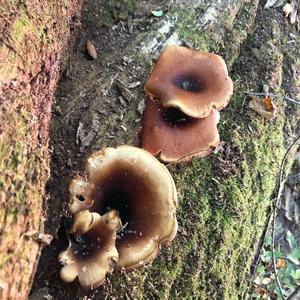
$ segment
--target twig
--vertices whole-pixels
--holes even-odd
[[[274,270],[275,278],[282,299],[285,299],[283,293],[280,281],[278,277],[278,274],[276,266],[275,249],[275,225],[276,221],[277,209],[276,209],[279,205],[284,185],[285,180],[283,180],[283,174],[286,161],[287,158],[291,150],[296,143],[300,140],[300,136],[298,136],[289,147],[286,152],[282,160],[279,173],[278,183],[278,187],[275,201],[274,206],[275,208],[273,213],[272,228],[272,262]]]
[[[257,252],[258,254],[256,255],[257,259],[254,260],[253,267],[252,276],[251,276],[248,290],[248,294],[253,293],[254,278],[259,264],[259,259],[261,256],[264,243],[264,239],[265,240],[270,227],[273,220],[271,218],[273,214],[273,217],[276,209],[277,209],[278,205],[278,195],[277,193],[277,197],[272,200],[274,203],[268,217],[268,222],[262,235],[262,237],[259,244]],[[300,137],[300,136],[298,136],[287,150],[286,154],[285,155],[281,164],[278,180],[281,184],[285,182],[288,178],[289,177],[285,177],[283,181],[282,177],[283,171],[283,166],[288,155],[292,147],[299,141]],[[274,251],[271,252],[274,254]],[[252,296],[250,296],[251,300]]]
[[[89,30],[89,28],[87,28],[84,33],[81,39],[76,48],[77,51],[79,49],[80,50],[83,46],[84,41],[87,34]]]
[[[296,103],[294,104],[300,105],[300,101],[299,101],[287,96],[287,93],[284,97],[284,99],[291,101],[292,103]]]
[[[245,102],[248,97],[248,95],[246,95],[243,100],[242,105],[241,113],[242,112],[243,114]]]
[[[257,253],[255,256],[254,261],[252,265],[253,270],[252,273],[251,271],[252,275],[249,281],[248,295],[251,293],[250,299],[252,299],[253,291],[254,280],[259,263],[259,260],[262,254],[262,251],[266,237],[270,227],[271,221],[271,217],[274,211],[274,207],[272,207],[270,212],[268,214],[267,218],[268,222],[266,226],[265,224],[265,227],[259,242]]]
[[[279,97],[279,95],[268,93],[260,92],[262,93],[250,92],[243,92],[246,94],[258,96],[266,96],[275,97]]]

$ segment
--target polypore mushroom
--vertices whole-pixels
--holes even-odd
[[[119,255],[118,268],[132,269],[150,262],[156,257],[160,244],[168,244],[174,237],[177,231],[177,222],[175,212],[177,204],[177,195],[174,182],[167,168],[145,150],[129,146],[120,146],[116,148],[107,148],[92,155],[87,161],[86,170],[89,182],[77,179],[72,182],[70,187],[71,199],[70,212],[75,213],[84,209],[101,214],[105,214],[112,209],[118,211],[123,226],[118,235],[116,244]]]
[[[119,219],[118,214],[114,209],[102,216],[96,213],[92,213],[87,210],[75,214],[72,230],[73,237],[70,241],[69,248],[59,255],[59,260],[64,266],[61,270],[60,275],[63,281],[68,282],[72,282],[77,276],[81,285],[86,288],[96,288],[104,282],[106,273],[111,272],[114,264],[118,261],[118,253],[115,246],[116,238],[116,232],[119,226]]]
[[[179,110],[172,108],[163,108],[158,101],[154,100],[150,95],[147,95],[146,104],[146,108],[144,112],[142,124],[142,147],[149,152],[163,161],[167,162],[182,161],[189,161],[193,156],[202,157],[209,155],[220,142],[217,126],[219,119],[219,112],[213,109],[207,117],[198,119],[189,117],[184,114]]]
[[[213,107],[220,110],[226,106],[233,92],[233,84],[231,79],[228,75],[226,64],[222,58],[216,54],[194,51],[184,47],[172,45],[165,48],[155,65],[144,87],[147,92],[155,96],[165,108],[175,108],[180,110],[188,116],[196,118],[202,118],[209,115]]]

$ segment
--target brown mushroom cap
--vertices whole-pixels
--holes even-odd
[[[128,146],[120,146],[116,148],[107,148],[92,155],[87,161],[86,168],[90,184],[76,179],[71,185],[71,201],[70,209],[73,214],[85,208],[103,215],[112,209],[118,210],[123,227],[117,236],[117,247],[119,254],[118,268],[132,269],[152,261],[157,256],[159,244],[168,244],[175,236],[177,229],[177,224],[175,212],[177,204],[177,195],[174,182],[167,168],[146,151],[139,148]],[[91,187],[89,191],[85,190],[88,185]],[[88,198],[82,200],[86,194]]]
[[[173,45],[165,48],[155,65],[144,87],[147,92],[158,98],[164,108],[175,108],[180,110],[188,116],[196,118],[202,118],[209,115],[213,107],[220,110],[227,105],[233,92],[233,82],[229,76],[225,62],[221,57],[215,54],[196,51],[180,46]]]
[[[119,226],[119,222],[118,213],[114,210],[111,211],[102,216],[96,213],[92,213],[85,209],[74,216],[74,223],[72,228],[72,232],[75,236],[71,242],[68,249],[60,254],[59,257],[60,262],[64,264],[64,266],[61,270],[60,275],[63,281],[68,282],[72,282],[77,276],[81,285],[86,288],[96,288],[104,282],[106,273],[111,272],[112,270],[112,265],[115,264],[118,259],[118,253],[115,246],[116,240],[116,232]]]
[[[149,152],[163,161],[167,162],[182,161],[189,161],[193,156],[202,157],[209,155],[213,151],[213,147],[219,146],[220,141],[217,126],[219,119],[219,112],[213,108],[211,112],[206,118],[196,119],[198,118],[191,118],[185,115],[181,111],[174,109],[164,109],[157,100],[153,100],[149,94],[146,100],[146,106],[143,117],[142,126],[142,147]]]

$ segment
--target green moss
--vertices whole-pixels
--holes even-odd
[[[33,153],[29,150],[30,146],[25,143],[28,136],[28,122],[29,114],[24,105],[18,112],[15,111],[11,112],[7,111],[4,118],[4,128],[0,144],[0,186],[6,198],[11,200],[3,202],[0,211],[0,220],[2,225],[5,230],[0,232],[0,240],[4,241],[7,247],[7,251],[0,256],[0,268],[3,268],[6,263],[13,257],[17,257],[21,260],[23,248],[19,247],[15,247],[16,239],[14,228],[20,226],[18,222],[28,219],[26,226],[34,230],[38,229],[40,224],[40,199],[44,186],[46,165],[41,164],[41,157],[45,156],[42,148]],[[20,101],[24,104],[29,98],[23,97],[14,99]]]
[[[228,16],[225,13],[222,17],[227,25],[225,30],[226,42],[221,46],[224,48],[225,58],[227,64],[229,69],[230,69],[233,64],[238,56],[240,52],[240,47],[244,41],[248,38],[248,32],[251,31],[252,24],[248,19],[254,19],[257,11],[257,7],[260,1],[256,0],[254,1],[250,1],[243,6],[237,13],[237,15],[233,21],[226,21]],[[229,18],[231,16],[229,13]]]
[[[197,24],[195,24],[195,20],[197,20],[196,15],[196,11],[190,8],[186,9],[178,8],[176,5],[169,13],[170,17],[177,20],[176,23],[176,30],[179,36],[180,40],[184,41],[188,45],[192,47],[203,51],[210,52],[215,51],[217,45],[212,35],[211,35],[206,32],[205,34],[199,31]]]
[[[104,7],[100,10],[99,17],[97,17],[97,22],[99,26],[104,26],[108,28],[113,27],[111,26],[119,20],[127,19],[128,15],[134,12],[136,7],[136,1],[134,0],[122,0],[118,1],[106,1],[102,6]]]
[[[142,292],[133,295],[137,299],[245,299],[247,289],[247,279],[253,248],[264,227],[266,218],[271,206],[272,194],[275,188],[279,167],[285,152],[284,141],[282,132],[285,125],[284,106],[279,104],[279,116],[271,122],[265,120],[255,113],[247,110],[248,104],[246,100],[243,110],[244,92],[248,90],[250,85],[253,90],[260,90],[261,81],[274,82],[279,86],[281,85],[283,56],[277,47],[270,48],[262,46],[259,57],[253,57],[252,64],[263,61],[268,63],[261,73],[245,74],[234,74],[235,92],[228,107],[222,112],[221,121],[218,127],[222,140],[229,143],[230,151],[229,166],[221,166],[218,159],[223,159],[221,152],[205,159],[194,159],[190,164],[179,166],[169,166],[177,186],[179,197],[178,217],[179,227],[179,234],[170,247],[162,249],[162,254],[149,269],[143,272],[139,272],[136,278]],[[133,123],[136,118],[136,113],[130,113],[126,122]],[[271,149],[276,149],[276,154],[270,153]],[[282,92],[278,89],[276,93]]]
[[[15,20],[13,25],[12,32],[12,37],[16,43],[20,43],[23,41],[24,37],[27,33],[37,33],[36,28],[25,11],[23,11]]]

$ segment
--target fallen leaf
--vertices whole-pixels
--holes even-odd
[[[89,40],[87,40],[86,43],[86,48],[88,53],[91,58],[96,59],[97,59],[97,53],[95,45]]]
[[[285,260],[281,258],[279,258],[276,262],[276,268],[279,269],[283,268],[285,265]]]
[[[256,289],[255,287],[255,293],[261,297],[262,297],[266,294],[266,290],[265,289],[261,287],[257,287]]]
[[[261,283],[260,277],[258,276],[256,276],[254,280],[254,282],[256,285],[260,285]]]
[[[274,109],[274,104],[269,96],[265,96],[262,102],[265,107],[268,111],[273,111]]]
[[[261,99],[254,99],[249,102],[249,107],[253,110],[255,111],[263,117],[269,120],[270,120],[274,119],[277,115],[277,107],[270,97],[266,96],[265,98]]]

